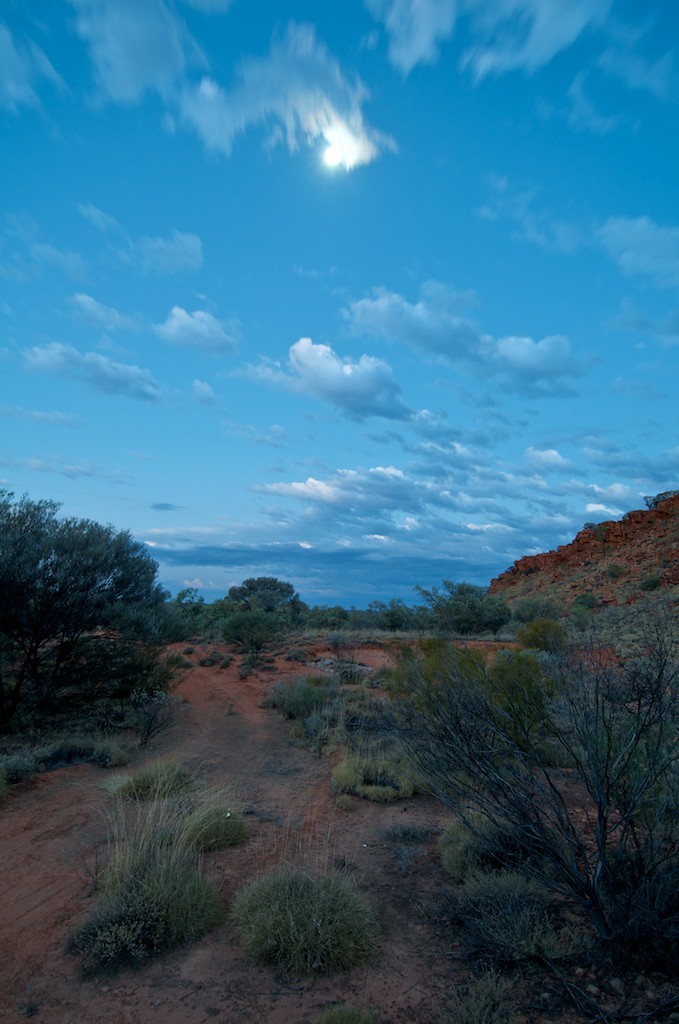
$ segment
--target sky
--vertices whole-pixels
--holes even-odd
[[[618,518],[649,495],[679,486],[679,57],[679,4],[665,0],[5,0],[0,4],[0,488],[62,503],[62,514],[113,524],[148,545],[170,593],[194,586],[210,601],[250,576],[279,576],[309,603],[366,607],[372,600],[418,602],[413,587],[465,581],[486,585],[517,558],[568,543],[584,523]]]

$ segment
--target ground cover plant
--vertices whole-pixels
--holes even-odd
[[[280,868],[260,877],[235,896],[230,917],[247,957],[292,976],[331,974],[347,971],[370,960],[377,948],[380,930],[373,909],[348,878],[337,875],[314,875],[302,870]]]
[[[155,800],[164,799],[188,792],[198,785],[194,776],[188,769],[177,763],[169,760],[154,762],[139,769],[131,775],[116,776],[107,783],[107,789],[116,795],[137,800]]]

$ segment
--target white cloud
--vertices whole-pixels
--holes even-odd
[[[366,6],[375,19],[383,23],[389,36],[389,59],[405,76],[419,63],[434,64],[438,58],[441,44],[452,34],[456,21],[457,0],[365,0]]]
[[[546,470],[555,469],[565,469],[570,467],[571,463],[561,455],[559,451],[555,449],[539,449],[529,446],[525,451],[525,456],[529,462]]]
[[[36,261],[52,265],[74,280],[83,280],[87,275],[87,266],[85,261],[79,253],[68,250],[61,250],[49,244],[33,242],[30,246],[30,254]]]
[[[198,236],[173,230],[169,236],[143,237],[129,244],[129,251],[122,251],[120,255],[121,259],[136,266],[143,272],[154,272],[160,274],[169,274],[185,270],[196,270],[203,266],[202,242]]]
[[[237,346],[238,325],[233,323],[226,325],[206,311],[200,310],[189,313],[181,307],[174,306],[163,323],[154,325],[154,332],[166,342],[208,353],[232,352]]]
[[[507,178],[492,174],[489,179],[490,189],[490,198],[476,211],[482,219],[494,222],[506,218],[519,228],[512,237],[527,241],[549,250],[572,252],[584,242],[584,233],[578,225],[545,211],[536,209],[534,203],[535,194],[534,190],[520,191],[512,188]]]
[[[17,406],[12,407],[3,405],[0,409],[0,417],[15,418],[13,417],[30,419],[36,422],[44,423],[55,426],[60,426],[75,427],[81,425],[81,418],[75,414],[65,413],[59,411],[47,412],[36,410],[30,410]]]
[[[598,237],[603,248],[626,275],[641,275],[650,277],[662,286],[679,287],[679,227],[659,225],[646,216],[637,218],[621,217],[610,217],[599,230]]]
[[[673,52],[669,51],[655,61],[648,60],[640,54],[633,51],[629,45],[621,49],[609,48],[599,56],[598,65],[605,71],[622,79],[630,89],[646,90],[659,99],[667,99],[674,82]]]
[[[313,146],[319,138],[324,138],[329,151],[328,162],[350,168],[371,162],[382,148],[394,148],[393,141],[368,127],[363,120],[362,105],[368,96],[360,80],[349,81],[324,45],[317,40],[312,26],[291,24],[282,38],[273,42],[268,56],[262,59],[248,58],[238,68],[238,83],[228,92],[207,76],[197,86],[185,84],[180,94],[179,105],[182,121],[194,129],[207,148],[230,154],[236,138],[250,128],[270,124],[270,145],[284,140],[292,152],[303,142]]]
[[[34,43],[30,42],[23,46],[17,44],[7,26],[0,22],[0,106],[14,112],[21,106],[35,106],[39,102],[35,87],[39,79],[46,79],[59,86],[63,81],[43,52]]]
[[[205,13],[210,13],[214,12],[221,13],[225,13],[234,0],[183,0],[184,3],[191,7],[199,10]]]
[[[360,420],[372,416],[379,416],[391,419],[407,419],[412,415],[400,399],[400,388],[393,376],[391,368],[386,362],[364,354],[356,361],[341,358],[327,345],[314,343],[310,338],[302,338],[290,347],[288,368],[285,372],[268,364],[247,368],[249,375],[326,402],[338,408],[352,418]]]
[[[477,81],[489,73],[498,74],[514,70],[521,70],[532,73],[550,62],[559,52],[570,47],[584,31],[603,26],[612,5],[612,0],[463,0],[465,9],[470,14],[473,30],[480,40],[468,49],[463,58],[463,66],[470,66]]]
[[[217,403],[217,395],[209,384],[199,380],[194,380],[192,384],[192,395],[196,402],[205,405],[213,405]]]
[[[110,394],[118,394],[137,399],[155,401],[159,399],[161,392],[160,386],[149,371],[136,366],[116,362],[107,357],[95,352],[89,352],[82,354],[72,346],[59,343],[51,343],[42,347],[34,347],[24,351],[24,359],[28,369],[82,380],[97,390]]]
[[[585,509],[586,513],[595,513],[600,515],[603,514],[608,516],[615,517],[622,515],[622,510],[614,507],[607,507],[606,505],[599,503],[587,503]]]
[[[547,337],[539,341],[526,337],[509,336],[498,339],[489,349],[490,356],[498,366],[526,380],[536,381],[576,375],[579,371],[572,355],[570,341],[564,336],[557,335]]]
[[[135,318],[122,314],[118,311],[99,302],[89,295],[79,293],[72,297],[71,302],[82,316],[90,322],[105,330],[134,330],[139,326]]]
[[[70,0],[78,12],[75,24],[78,35],[88,44],[97,82],[104,95],[118,103],[129,104],[139,101],[147,90],[153,90],[166,98],[184,72],[189,58],[198,56],[197,47],[180,19],[160,0]]]
[[[77,208],[82,217],[99,230],[103,232],[113,231],[122,232],[121,226],[114,218],[90,203],[78,203]]]
[[[595,134],[604,135],[614,130],[624,123],[625,119],[622,115],[605,115],[601,113],[585,90],[586,72],[579,72],[568,89],[568,96],[571,105],[568,114],[568,121],[571,127],[577,130],[591,131]]]

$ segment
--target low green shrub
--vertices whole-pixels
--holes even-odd
[[[563,649],[567,646],[569,638],[566,628],[560,623],[548,618],[537,618],[517,629],[516,638],[523,647],[554,653]]]
[[[180,824],[178,837],[180,844],[200,853],[218,850],[237,845],[246,841],[248,837],[246,825],[242,818],[226,806],[208,802],[192,811]]]
[[[508,1024],[513,1014],[513,1008],[509,995],[511,983],[508,979],[500,977],[494,971],[488,971],[475,977],[471,977],[461,990],[454,990],[453,997],[450,1007],[450,1024]]]
[[[337,765],[332,774],[332,785],[336,792],[352,794],[374,802],[388,802],[411,797],[414,792],[414,783],[405,775],[404,765],[399,761],[373,755],[364,755],[354,754],[345,758]]]
[[[331,1008],[315,1019],[314,1024],[378,1024],[373,1014],[360,1008],[346,1005]]]
[[[41,767],[39,762],[34,753],[25,751],[12,754],[10,753],[0,756],[0,770],[8,783],[15,783],[20,781],[30,775],[40,771]]]
[[[515,872],[478,872],[469,876],[457,894],[459,916],[465,926],[470,951],[482,961],[502,966],[507,966],[545,957],[553,958],[564,952],[554,925],[552,903],[548,893],[538,884]]]
[[[118,776],[110,780],[107,787],[114,795],[139,800],[153,800],[164,799],[191,791],[197,784],[195,777],[189,770],[175,762],[169,761],[158,761],[143,768],[131,775]]]
[[[0,771],[0,804],[6,799],[9,787],[7,779],[4,773]]]
[[[303,871],[280,869],[262,876],[237,894],[233,903],[231,921],[239,935],[247,957],[293,976],[307,976],[342,972],[370,961],[377,947],[380,929],[371,907],[347,879],[336,875],[314,876]]]
[[[281,682],[274,684],[268,695],[262,702],[262,706],[279,710],[289,720],[306,719],[326,702],[333,693],[328,686],[327,680],[323,680],[323,685],[313,684],[303,679],[290,682]]]
[[[291,648],[285,656],[285,660],[305,664],[308,662],[308,656],[306,651],[302,648]]]
[[[650,592],[654,591],[660,587],[662,580],[661,574],[658,572],[654,572],[643,577],[639,585],[641,590],[645,592]]]

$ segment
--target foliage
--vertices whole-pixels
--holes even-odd
[[[414,790],[414,784],[407,774],[403,763],[396,759],[369,753],[362,755],[350,755],[342,760],[335,768],[332,775],[333,788],[339,793],[348,793],[375,802],[382,803],[412,797]]]
[[[654,496],[645,496],[644,499],[647,509],[654,509],[662,502],[671,498],[679,496],[679,490],[674,489],[659,493]]]
[[[648,592],[657,590],[660,586],[663,578],[659,572],[653,572],[642,578],[639,586],[642,591]]]
[[[168,798],[195,788],[196,780],[190,771],[177,763],[170,761],[157,761],[130,775],[119,776],[111,780],[107,787],[114,794],[136,800],[155,800]]]
[[[465,928],[470,951],[483,962],[505,967],[521,962],[557,956],[562,948],[552,920],[550,895],[536,882],[516,872],[477,872],[466,879],[457,894],[457,910]]]
[[[280,710],[284,717],[291,720],[305,719],[335,695],[335,688],[330,689],[327,685],[327,681],[323,680],[324,686],[314,685],[304,679],[287,682],[277,682],[271,689],[263,701],[262,706]]]
[[[236,612],[225,619],[222,625],[222,633],[223,639],[236,645],[243,652],[260,652],[271,641],[276,631],[276,623],[274,617],[262,610],[242,611]]]
[[[27,695],[38,712],[51,711],[59,704],[60,693],[68,686],[84,687],[88,674],[77,671],[88,650],[97,648],[96,633],[103,628],[117,625],[125,609],[156,607],[163,602],[163,592],[155,583],[157,567],[145,546],[133,540],[129,533],[82,519],[58,519],[59,504],[51,501],[32,501],[26,496],[14,502],[12,493],[0,490],[0,641],[7,664],[13,667],[12,673],[0,675],[0,727],[7,729]]]
[[[569,637],[565,627],[552,619],[544,618],[537,618],[517,629],[517,640],[525,647],[554,653],[567,645]]]
[[[241,939],[246,955],[258,962],[294,976],[303,976],[339,973],[369,961],[375,952],[379,936],[379,927],[371,907],[346,878],[334,875],[314,876],[302,871],[279,869],[260,877],[235,896],[230,917]]]
[[[347,1005],[334,1007],[315,1018],[314,1024],[376,1024],[376,1019],[373,1014],[360,1008]]]
[[[213,802],[208,802],[196,807],[181,823],[180,842],[199,853],[224,849],[245,842],[247,838],[247,829],[242,818],[226,805]]]
[[[420,672],[418,662],[410,662],[410,698],[401,701],[403,743],[427,786],[448,803],[477,811],[483,821],[508,823],[524,853],[516,868],[578,906],[588,917],[607,953],[621,961],[636,959],[668,963],[679,939],[679,750],[676,744],[676,723],[679,718],[679,669],[671,619],[661,615],[647,624],[636,648],[617,658],[610,650],[565,653],[550,658],[549,675],[556,689],[547,701],[543,725],[555,749],[572,765],[570,782],[587,796],[583,802],[568,800],[565,773],[545,756],[543,738],[520,709],[498,700],[486,670],[470,673],[458,659],[450,658],[432,679]]]
[[[452,1024],[508,1024],[512,1016],[512,1005],[509,999],[510,981],[490,970],[479,975],[471,977],[461,990],[454,989],[450,1017]]]
[[[538,618],[559,619],[562,613],[558,603],[553,599],[545,597],[523,597],[516,600],[512,606],[512,617],[522,623],[528,623]]]
[[[488,594],[483,588],[467,583],[456,584],[449,580],[443,580],[443,593],[437,587],[427,590],[419,586],[415,588],[421,595],[432,611],[437,629],[443,633],[458,633],[464,635],[488,631],[496,632],[509,621],[511,614],[504,598]]]

